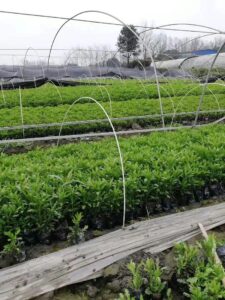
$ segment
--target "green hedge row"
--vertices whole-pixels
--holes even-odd
[[[116,145],[114,139],[107,139],[98,142],[73,144],[42,150],[34,150],[27,153],[10,156],[2,154],[0,158],[1,171],[0,176],[0,237],[1,245],[5,244],[4,231],[14,231],[19,227],[24,238],[48,233],[53,234],[57,226],[65,221],[70,222],[75,212],[82,212],[84,216],[84,222],[93,227],[103,226],[111,226],[122,222],[122,213],[123,205],[121,173]],[[224,125],[216,125],[199,129],[185,130],[180,130],[176,132],[160,133],[126,139],[120,137],[120,142],[125,164],[127,199],[127,214],[128,218],[146,215],[146,206],[150,212],[162,208],[168,209],[176,205],[183,205],[194,199],[198,201],[207,196],[208,193],[212,195],[223,191],[225,180],[225,134]]]
[[[112,102],[112,117],[117,118],[124,117],[160,114],[159,100],[154,100],[150,101],[145,99],[140,99],[136,100],[131,100],[123,102]],[[30,124],[59,123],[63,121],[65,114],[70,107],[69,105],[61,105],[53,107],[25,107],[23,110],[23,116],[24,124],[28,125]],[[77,104],[71,108],[64,122],[73,121],[92,120],[106,118],[106,117],[100,108],[94,103],[88,103],[84,104]],[[164,113],[173,113],[175,108],[176,113],[195,112],[198,106],[199,100],[199,96],[189,96],[184,99],[181,97],[174,97],[173,99],[165,98],[162,99],[163,109]],[[217,102],[212,95],[206,95],[201,107],[201,111],[222,110],[224,111],[220,113],[205,113],[203,116],[201,113],[199,119],[207,117],[211,119],[215,119],[223,116],[225,108],[225,99],[224,95],[217,95]],[[107,123],[92,123],[92,124],[65,126],[64,125],[62,134],[69,134],[82,133],[90,131],[110,131],[112,127]],[[0,126],[14,126],[21,125],[21,113],[19,107],[8,109],[0,109]],[[132,128],[133,124],[138,124],[143,127],[148,126],[152,126],[161,124],[161,117],[156,117],[139,120],[135,119],[127,121],[113,121],[113,124],[118,128]],[[41,128],[25,129],[25,137],[52,135],[58,135],[60,126],[55,127]],[[23,133],[22,128],[18,130],[4,131],[0,131],[0,137],[3,138],[22,137]],[[175,117],[174,122],[194,120],[195,115],[184,114],[184,115]],[[102,104],[110,116],[110,104],[103,102]],[[169,124],[172,118],[170,115],[169,117],[165,117],[165,121]]]
[[[23,107],[50,106],[56,106],[62,104],[70,104],[80,97],[92,97],[99,101],[105,102],[109,102],[109,94],[112,101],[126,101],[132,99],[157,99],[158,95],[157,88],[155,84],[142,83],[138,81],[121,81],[115,80],[112,85],[104,86],[89,86],[67,87],[61,87],[57,88],[52,85],[48,84],[36,89],[21,90]],[[187,92],[190,95],[200,95],[203,87],[195,83],[188,83],[185,81],[169,81],[169,83],[161,84],[161,93],[162,97],[184,96]],[[0,108],[9,108],[19,106],[20,101],[19,92],[18,90],[12,90],[10,91],[3,91],[0,95]],[[211,92],[215,94],[224,94],[225,90],[223,86],[210,85],[205,94],[211,94]],[[60,92],[61,98],[59,95]]]

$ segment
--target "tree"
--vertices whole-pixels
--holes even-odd
[[[167,47],[167,37],[166,35],[162,33],[159,34],[154,32],[150,30],[149,31],[145,31],[141,34],[140,34],[142,42],[142,51],[143,59],[145,60],[149,59],[151,52],[152,57],[155,59],[159,58],[157,57],[159,56],[166,51]]]
[[[138,36],[136,36],[133,32],[134,32],[138,35],[138,33],[136,29],[133,25],[129,25],[130,29],[125,26],[122,28],[120,34],[118,38],[117,44],[118,50],[123,56],[127,58],[127,66],[129,66],[130,60],[131,57],[134,56],[138,55],[139,51],[138,52],[139,45],[139,41]],[[130,30],[131,28],[132,30],[132,31]]]

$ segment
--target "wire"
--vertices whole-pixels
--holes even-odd
[[[4,53],[0,53],[0,56],[6,56],[13,57],[11,56],[18,57],[24,57],[24,54],[14,54]],[[27,56],[30,57],[37,57],[37,55],[28,54]],[[48,57],[48,55],[42,55],[38,57],[43,57],[41,58],[45,57]],[[59,58],[63,57],[61,56],[52,56],[56,58],[58,57]]]
[[[75,48],[76,49],[71,48],[67,48],[61,49],[62,48],[57,48],[52,50],[53,51],[65,51],[72,50],[73,52],[78,51],[96,52],[110,52],[115,53],[116,51],[115,49],[114,51],[112,50],[93,49],[87,49],[77,48],[79,49]],[[0,51],[27,51],[27,48],[0,48]],[[48,51],[51,49],[49,48],[34,48],[34,50],[41,51]]]
[[[0,13],[5,14],[9,14],[34,17],[46,18],[64,20],[69,20],[69,18],[65,17],[56,16],[48,15],[35,14],[31,13],[27,13],[11,11],[0,10]],[[205,31],[195,30],[183,29],[171,28],[161,27],[163,26],[154,27],[138,25],[134,25],[134,27],[141,28],[150,29],[154,30],[155,29],[161,30],[176,31],[186,32],[205,33],[212,33],[212,31]],[[77,19],[73,19],[72,21],[84,22],[91,23],[109,25],[120,26],[124,26],[122,24],[118,23],[110,22],[106,22],[93,20]]]

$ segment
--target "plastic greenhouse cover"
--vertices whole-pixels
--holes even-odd
[[[196,68],[200,69],[201,68],[206,68],[208,69],[211,65],[215,56],[215,54],[210,54],[212,55],[207,55],[191,58],[188,59],[184,61],[182,65],[182,69],[187,70],[187,69]],[[225,53],[221,53],[217,58],[214,65],[214,68],[225,68]]]
[[[161,69],[171,70],[174,69],[179,69],[182,64],[186,59],[187,58],[183,58],[179,59],[175,59],[171,60],[161,61],[156,62],[156,68],[160,70]]]
[[[198,56],[179,59],[178,59],[163,61],[156,62],[156,66],[158,69],[169,70],[182,69],[187,71],[188,70],[194,68],[199,68],[197,69],[206,68],[208,69],[212,63],[214,58],[216,54],[211,54],[209,55]],[[225,68],[225,53],[220,53],[216,60],[215,65],[214,63],[214,68]]]

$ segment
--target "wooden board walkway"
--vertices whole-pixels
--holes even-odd
[[[4,269],[0,271],[0,300],[26,300],[51,291],[67,285],[76,283],[100,276],[103,269],[113,263],[123,258],[140,250],[148,251],[154,253],[170,248],[174,243],[186,240],[199,234],[200,230],[197,223],[202,223],[207,231],[225,223],[225,203],[208,207],[200,208],[157,218],[137,223],[129,226],[125,230],[121,229],[78,245],[67,248],[51,254],[47,255]]]

